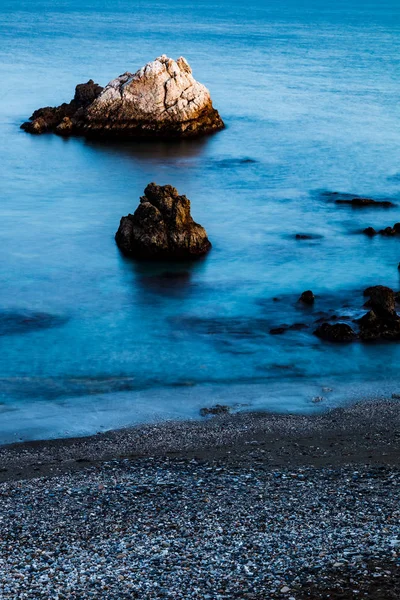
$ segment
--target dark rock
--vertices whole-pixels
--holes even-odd
[[[396,206],[392,201],[380,201],[369,198],[356,197],[351,199],[339,199],[335,200],[336,204],[347,204],[357,208],[360,207],[382,207],[387,208]]]
[[[314,303],[315,299],[315,297],[312,291],[311,290],[307,290],[302,293],[299,299],[299,301],[303,303],[308,305],[312,305]]]
[[[91,80],[84,84],[79,84],[76,86],[74,99],[69,103],[64,103],[57,107],[47,107],[36,110],[31,116],[29,121],[22,124],[21,128],[30,133],[39,134],[52,131],[62,134],[68,130],[68,134],[74,133],[75,129],[75,125],[73,120],[78,115],[82,114],[83,110],[102,92],[103,88]]]
[[[391,236],[396,235],[396,231],[391,227],[389,226],[379,232],[382,235],[387,236]]]
[[[210,250],[211,244],[203,227],[193,221],[190,212],[190,201],[184,196],[180,196],[175,188],[169,185],[161,186],[151,183],[146,187],[144,196],[140,198],[140,203],[134,214],[122,217],[119,228],[116,234],[116,241],[121,251],[130,256],[143,259],[174,260],[192,259],[205,254]]]
[[[322,236],[318,234],[296,234],[295,237],[296,240],[315,240],[320,239],[324,236]]]
[[[371,237],[377,235],[377,231],[372,227],[369,227],[363,230],[364,235],[365,234]]]
[[[201,416],[216,415],[227,414],[231,411],[229,406],[217,404],[216,406],[210,407],[201,408],[199,412]]]
[[[282,334],[286,332],[288,328],[286,327],[278,327],[270,330],[269,333],[272,335],[278,335]]]
[[[74,100],[77,103],[78,107],[86,107],[92,103],[101,93],[103,91],[103,87],[97,84],[91,79],[85,84],[79,84],[76,86]]]
[[[325,322],[318,327],[314,332],[316,336],[322,339],[333,342],[350,342],[356,339],[358,337],[354,331],[348,324],[344,323],[328,324],[330,323]]]
[[[371,310],[358,320],[360,331],[359,335],[362,340],[367,341],[377,340],[381,339],[386,340],[400,340],[400,319],[397,315],[392,317],[383,317],[379,316],[372,310]]]
[[[396,312],[396,295],[390,288],[383,286],[374,286],[364,290],[364,296],[369,297],[368,306],[372,309],[358,320],[360,331],[360,338],[365,341],[382,339],[389,340],[396,340],[400,339],[400,319]]]
[[[373,227],[369,227],[363,230],[363,233],[370,236],[373,236],[378,234],[389,237],[393,236],[398,235],[400,234],[400,223],[395,223],[393,227],[389,226],[383,229],[381,229],[378,233]]]
[[[386,317],[393,317],[397,316],[395,310],[396,299],[393,290],[385,286],[378,285],[370,287],[364,290],[363,294],[365,297],[369,297],[369,305],[376,314],[377,316]]]

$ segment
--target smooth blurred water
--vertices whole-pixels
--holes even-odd
[[[0,207],[0,315],[22,315],[15,331],[0,326],[0,441],[92,433],[100,429],[162,418],[195,417],[201,407],[223,402],[249,408],[307,412],[366,396],[387,395],[400,390],[400,344],[334,346],[318,341],[308,329],[271,337],[269,329],[282,323],[305,322],[311,326],[320,311],[332,308],[354,317],[362,305],[362,289],[378,282],[399,289],[400,240],[367,238],[356,233],[362,226],[388,226],[400,220],[400,209],[358,211],[329,202],[320,191],[340,191],[400,201],[400,6],[393,0],[383,2],[302,0],[245,3],[236,1],[171,3],[91,0],[40,1],[0,0],[0,119],[1,202]],[[33,137],[18,129],[35,108],[70,100],[76,84],[92,78],[103,85],[126,70],[133,71],[162,53],[188,58],[196,78],[207,85],[228,128],[210,138],[174,144],[110,144],[47,136]],[[206,228],[214,248],[203,262],[178,266],[138,264],[122,258],[113,239],[121,216],[134,210],[146,183],[172,184],[192,200],[192,216]],[[303,309],[295,302],[302,291],[311,288],[318,296],[314,309]],[[30,312],[52,315],[41,327],[31,326]],[[312,241],[295,241],[295,233],[320,234]],[[315,394],[327,397],[320,405],[311,403]]]

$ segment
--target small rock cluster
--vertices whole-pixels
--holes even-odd
[[[359,328],[358,334],[349,324],[343,322],[332,324],[325,322],[323,323],[313,332],[319,337],[328,341],[337,342],[350,342],[357,339],[364,341],[381,340],[400,340],[400,318],[396,311],[396,295],[390,288],[383,286],[374,286],[364,290],[364,296],[369,297],[366,306],[371,309],[359,319],[355,321]]]
[[[363,233],[371,237],[373,237],[379,234],[380,235],[388,237],[397,236],[395,235],[400,235],[400,223],[395,223],[392,228],[389,226],[381,230],[376,231],[373,227],[369,227],[363,230]]]

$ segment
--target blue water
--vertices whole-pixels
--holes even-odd
[[[378,283],[399,289],[400,240],[367,238],[356,233],[362,226],[387,226],[400,220],[400,209],[356,211],[329,201],[322,191],[340,191],[400,201],[400,7],[395,0],[383,2],[302,0],[245,3],[236,1],[180,2],[0,0],[0,156],[1,174],[0,231],[0,442],[89,433],[152,419],[197,417],[199,408],[221,402],[235,405],[238,410],[261,409],[308,412],[369,396],[384,396],[400,390],[400,344],[331,346],[310,334],[319,312],[332,308],[352,317],[360,314],[363,288]],[[35,108],[70,100],[76,84],[92,78],[103,85],[126,70],[133,71],[162,53],[188,58],[196,78],[207,85],[228,128],[211,138],[175,143],[108,144],[47,136],[33,137],[18,129]],[[113,239],[121,216],[133,211],[144,188],[149,181],[172,184],[192,200],[192,216],[206,228],[214,248],[203,262],[178,266],[138,264],[121,257]],[[268,332],[272,326],[304,322],[311,328],[273,337]],[[303,309],[295,302],[302,291],[311,288],[318,297],[313,309]],[[313,241],[295,241],[295,233],[318,234]],[[321,394],[326,399],[316,406],[311,399]]]

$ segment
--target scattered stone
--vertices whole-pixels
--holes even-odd
[[[184,196],[180,196],[175,188],[169,185],[161,186],[151,183],[146,188],[135,213],[122,218],[115,237],[118,246],[124,254],[140,259],[173,260],[193,259],[206,254],[212,247],[204,228],[193,220],[190,213],[190,201]]]
[[[223,128],[224,124],[218,113],[214,108],[207,88],[194,79],[189,64],[182,56],[175,61],[163,55],[148,63],[134,74],[127,72],[110,82],[104,89],[91,80],[86,84],[81,84],[76,87],[74,99],[69,103],[54,108],[48,107],[35,111],[28,122],[20,126],[28,132],[37,134],[51,131],[61,135],[75,135],[96,136],[106,138],[146,138],[150,137],[173,138],[189,137],[212,133]]]

